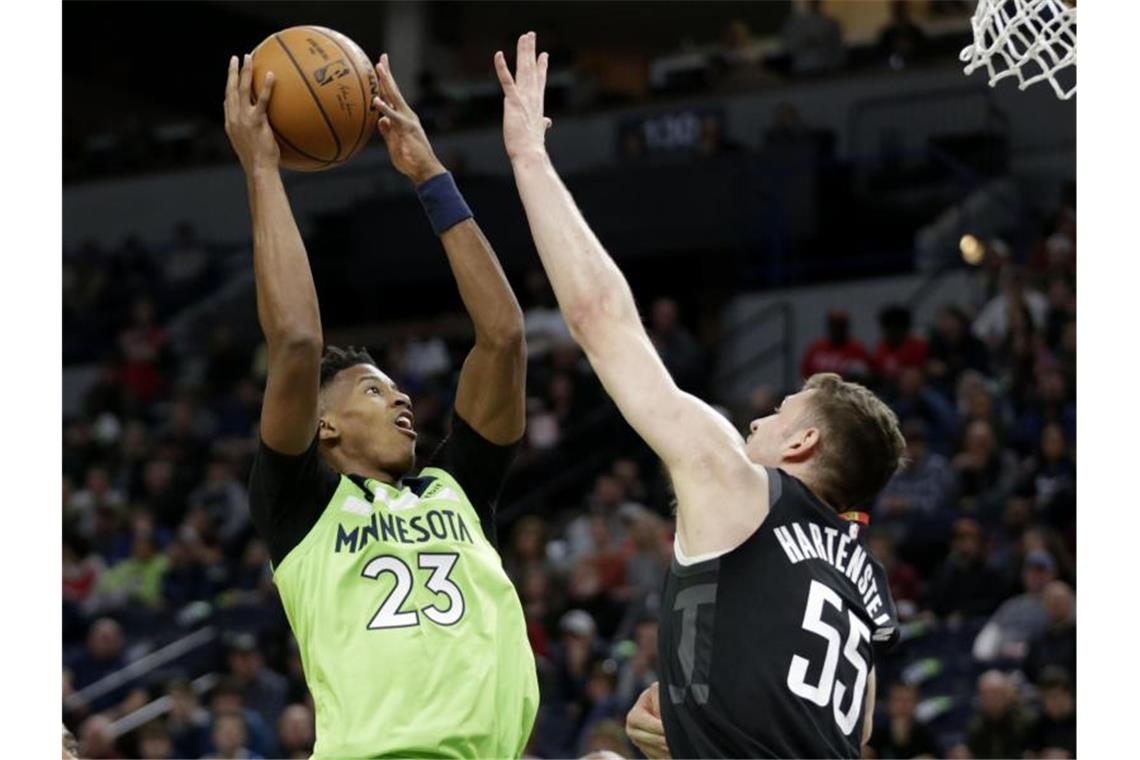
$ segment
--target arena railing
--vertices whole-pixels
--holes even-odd
[[[173,702],[168,695],[164,695],[131,712],[112,723],[110,729],[113,737],[118,738],[162,716],[171,711]],[[214,688],[221,679],[217,673],[208,673],[190,681],[190,687],[196,696],[204,694]]]
[[[209,645],[217,639],[219,633],[213,626],[206,626],[138,659],[77,691],[64,700],[64,706],[69,709],[76,709],[115,690],[125,684],[138,680],[159,668],[201,647]]]

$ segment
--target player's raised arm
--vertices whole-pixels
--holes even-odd
[[[449,173],[435,155],[418,118],[401,95],[384,54],[376,68],[382,96],[374,101],[383,114],[378,125],[395,167],[414,182],[436,234],[440,237],[463,302],[474,324],[475,344],[461,371],[455,405],[456,414],[482,436],[495,444],[512,444],[522,437],[525,426],[525,381],[526,359],[522,312],[489,242],[478,226]]]
[[[667,464],[679,499],[678,529],[685,552],[691,555],[731,549],[757,528],[767,509],[766,471],[748,461],[741,436],[711,407],[676,386],[653,347],[643,327],[628,283],[588,226],[553,167],[545,148],[545,132],[551,123],[543,114],[543,99],[548,59],[546,53],[536,57],[536,36],[531,32],[519,38],[516,76],[512,77],[502,53],[495,53],[495,67],[504,92],[504,140],[534,240],[568,326],[625,418]],[[723,498],[736,493],[748,493],[748,498]]]
[[[230,59],[225,101],[225,122],[227,135],[245,171],[253,226],[254,256],[258,317],[268,345],[268,373],[259,431],[266,446],[282,454],[295,455],[304,452],[313,441],[317,424],[317,402],[322,341],[322,332],[316,292],[305,249],[288,201],[279,171],[279,150],[266,116],[273,80],[270,72],[256,103],[251,101],[252,64],[247,54],[239,73],[238,57]]]

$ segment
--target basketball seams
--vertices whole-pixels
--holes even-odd
[[[274,38],[278,43],[293,64],[312,97],[334,140],[336,152],[332,161],[326,163],[335,163],[340,160],[341,145],[339,137],[317,94],[313,89],[305,73],[279,34],[274,34]]]
[[[296,146],[281,133],[270,124],[270,128],[276,138],[286,145],[290,149],[299,155],[312,161],[322,164],[322,169],[328,168],[336,164],[336,161],[329,161],[310,154]]]
[[[371,105],[365,92],[364,84],[356,65],[355,56],[349,53],[332,35],[325,32],[319,27],[310,26],[306,28],[326,38],[340,50],[352,68],[361,91],[363,112],[361,129],[357,139],[354,143],[351,151],[346,155],[345,159],[352,156],[360,149],[362,140],[369,134],[369,114],[371,110]]]

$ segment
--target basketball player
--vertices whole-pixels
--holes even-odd
[[[548,57],[536,55],[533,32],[519,39],[516,75],[512,77],[501,52],[494,59],[505,97],[504,140],[534,240],[568,326],[625,418],[665,462],[678,503],[674,560],[665,584],[659,635],[660,709],[667,751],[678,757],[858,757],[870,730],[874,688],[874,642],[889,640],[897,621],[883,569],[866,551],[858,534],[865,519],[852,510],[871,501],[896,470],[905,445],[894,414],[870,392],[833,374],[815,375],[770,416],[753,421],[746,441],[709,405],[677,389],[643,328],[629,285],[587,225],[554,169],[544,146],[543,94]]]
[[[230,61],[225,103],[227,133],[246,173],[252,218],[258,315],[268,346],[268,374],[260,422],[260,443],[250,475],[250,503],[255,526],[267,543],[283,606],[300,647],[305,676],[316,707],[315,758],[399,756],[518,757],[529,737],[538,705],[537,679],[520,601],[502,566],[496,545],[494,505],[524,428],[525,349],[521,311],[492,250],[390,74],[385,56],[377,67],[382,97],[378,126],[395,167],[412,181],[445,251],[475,329],[475,344],[461,369],[450,435],[432,463],[413,476],[416,433],[411,401],[363,350],[329,348],[322,357],[322,331],[314,282],[278,169],[279,151],[266,115],[273,84],[268,80],[256,103],[251,101],[250,57],[240,69],[236,57]],[[372,288],[379,313],[383,308],[385,282]]]

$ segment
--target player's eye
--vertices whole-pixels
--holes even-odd
[[[371,393],[375,395],[380,395],[380,387],[373,385],[369,385],[366,390],[367,393]]]

